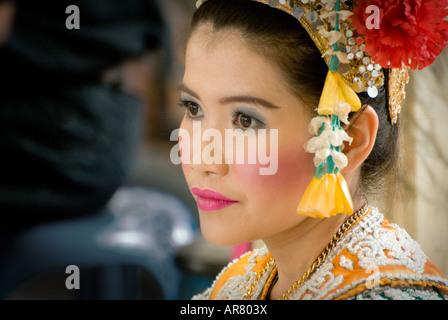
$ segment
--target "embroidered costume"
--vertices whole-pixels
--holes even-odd
[[[441,300],[448,299],[448,281],[440,270],[432,264],[415,241],[407,234],[405,230],[394,224],[389,223],[376,208],[371,207],[365,215],[353,225],[343,236],[320,266],[289,298],[293,300],[336,300],[349,299],[360,300],[364,299],[397,300]],[[203,293],[192,297],[198,299],[236,300],[248,298],[248,292],[251,292],[250,300],[266,299],[270,288],[277,274],[277,268],[273,259],[265,246],[247,253],[240,258],[233,261],[218,275],[212,286]]]

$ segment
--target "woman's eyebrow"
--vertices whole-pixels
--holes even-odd
[[[241,103],[245,103],[256,104],[269,109],[277,109],[281,108],[261,98],[250,96],[231,96],[229,97],[225,97],[220,99],[219,101],[221,104],[236,103],[234,102]]]
[[[241,96],[231,96],[222,98],[218,101],[222,104],[237,103],[243,103],[256,104],[269,109],[279,109],[280,107],[264,99],[252,96],[248,96],[245,95]],[[181,91],[185,92],[195,98],[199,100],[201,100],[200,99],[199,95],[183,83],[182,83],[178,86],[178,90]]]
[[[181,91],[186,92],[188,94],[199,100],[200,100],[199,95],[195,92],[189,88],[183,83],[181,83],[180,85],[179,83],[178,90]]]

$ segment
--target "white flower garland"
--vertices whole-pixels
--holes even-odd
[[[314,136],[304,146],[307,152],[315,154],[314,159],[314,163],[315,167],[319,167],[331,156],[335,165],[338,170],[342,170],[347,166],[348,162],[346,155],[339,150],[346,140],[350,145],[353,139],[350,137],[342,127],[333,123],[332,117],[319,115],[312,119],[309,126],[309,133]],[[348,124],[348,115],[349,109],[345,108],[346,103],[340,103],[341,107],[340,109],[344,111],[340,113],[343,123]]]

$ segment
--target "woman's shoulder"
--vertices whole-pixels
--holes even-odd
[[[293,297],[301,299],[347,299],[355,297],[383,296],[401,298],[410,297],[448,297],[448,282],[444,274],[426,256],[418,243],[412,239],[406,231],[397,225],[388,222],[376,208],[372,207],[369,213],[349,230],[346,235],[342,238],[323,264],[310,278],[306,285],[299,289]]]
[[[232,261],[219,273],[209,289],[193,297],[196,300],[206,299],[229,300],[234,300],[249,299],[257,296],[262,292],[257,292],[264,287],[258,287],[250,288],[250,283],[266,283],[274,267],[274,261],[271,255],[265,246],[248,252],[244,254],[239,258]]]

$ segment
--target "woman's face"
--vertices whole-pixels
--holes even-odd
[[[299,225],[305,218],[296,214],[296,209],[304,192],[314,173],[313,155],[306,153],[303,146],[310,137],[307,129],[310,119],[301,100],[290,92],[287,80],[275,65],[246,46],[238,33],[229,31],[214,32],[207,24],[196,28],[189,41],[186,52],[186,69],[180,89],[182,104],[187,111],[180,128],[189,134],[181,137],[182,168],[190,189],[198,204],[201,229],[205,238],[214,244],[227,246],[259,239],[266,239],[288,231]],[[244,145],[238,144],[234,138],[233,148],[224,137],[238,129],[242,130],[248,137]],[[258,155],[258,150],[266,149],[266,156],[270,157],[270,163],[266,165],[266,159]],[[245,161],[237,161],[236,154],[243,151]],[[257,140],[257,148],[252,150],[249,141]],[[266,129],[266,140],[262,136],[260,129]],[[268,174],[261,174],[263,168],[268,168]],[[256,153],[255,161],[248,161]],[[197,139],[204,135],[200,144]]]

